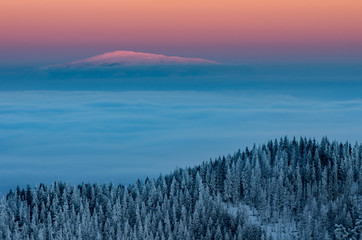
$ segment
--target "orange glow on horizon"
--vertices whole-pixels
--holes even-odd
[[[146,44],[151,45],[196,45],[201,44],[234,46],[251,45],[260,45],[277,46],[288,45],[305,46],[326,45],[335,46],[362,45],[362,0],[356,0],[272,0],[181,0],[177,1],[173,0],[127,0],[123,1],[109,0],[64,0],[60,1],[38,0],[2,0],[0,4],[0,46],[81,45],[131,44],[138,45]]]

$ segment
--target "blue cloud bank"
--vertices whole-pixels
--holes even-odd
[[[307,89],[299,89],[256,91],[259,85],[253,90],[221,91],[55,91],[0,91],[0,192],[5,192],[12,187],[28,184],[35,185],[41,182],[49,183],[55,180],[63,180],[74,184],[82,182],[113,182],[132,183],[139,177],[156,176],[161,173],[167,173],[177,167],[191,166],[223,154],[228,154],[246,146],[252,146],[253,142],[261,143],[272,138],[286,136],[309,136],[319,138],[326,135],[339,140],[362,141],[362,128],[359,122],[362,118],[362,99],[357,96],[348,97],[348,93],[336,94],[341,91],[337,85],[329,89],[330,94],[323,94],[323,88]],[[341,84],[341,89],[346,86],[352,90],[354,85]],[[285,94],[290,91],[296,94]],[[312,97],[308,93],[315,92]]]
[[[139,177],[156,176],[160,173],[167,173],[176,167],[191,166],[223,154],[232,153],[238,149],[264,142],[272,138],[286,136],[303,136],[319,138],[326,135],[337,140],[361,141],[362,129],[360,122],[362,118],[362,64],[257,64],[245,66],[230,65],[200,66],[193,65],[181,66],[126,66],[122,67],[62,69],[51,68],[0,67],[0,193],[18,185],[48,183],[57,180],[63,180],[75,184],[83,181],[132,183]]]

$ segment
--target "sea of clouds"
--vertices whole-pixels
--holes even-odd
[[[241,148],[252,147],[254,143],[264,143],[268,140],[288,136],[302,136],[320,138],[324,136],[343,141],[348,140],[353,143],[362,140],[362,128],[359,123],[362,118],[362,99],[357,97],[340,99],[309,97],[242,91],[205,92],[189,91],[125,91],[121,92],[81,91],[17,91],[13,92],[0,92],[0,192],[4,193],[17,186],[36,185],[41,182],[50,183],[56,180],[61,180],[74,184],[85,182],[98,182],[133,183],[137,178],[156,177],[161,173],[166,174],[178,167],[192,166],[225,154],[231,154]]]

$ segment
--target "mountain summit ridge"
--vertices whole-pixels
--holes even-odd
[[[101,66],[134,65],[147,65],[170,64],[217,64],[218,62],[201,58],[190,58],[175,56],[168,56],[160,54],[156,54],[140,52],[128,51],[113,51],[80,60],[74,61],[67,63],[54,65],[57,67],[68,67]]]

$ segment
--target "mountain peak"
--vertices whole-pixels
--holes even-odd
[[[109,52],[91,57],[84,59],[71,62],[66,64],[58,65],[59,66],[73,67],[92,66],[100,66],[135,65],[146,65],[169,64],[217,64],[217,62],[200,58],[189,58],[174,56],[168,56],[160,54],[156,54],[140,52],[128,51],[116,51],[112,52]]]

